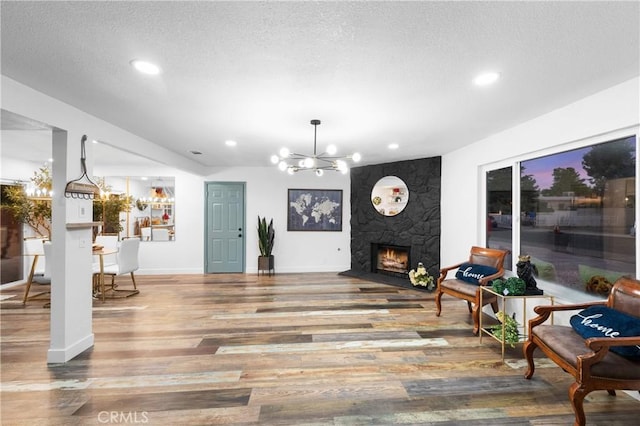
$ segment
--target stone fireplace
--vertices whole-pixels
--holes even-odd
[[[373,257],[371,262],[372,268],[372,272],[385,274],[402,278],[406,278],[411,265],[410,256],[410,247],[385,244],[372,243],[371,252]]]
[[[351,168],[351,269],[347,272],[354,276],[362,276],[383,282],[398,281],[411,287],[406,271],[416,268],[418,262],[422,262],[431,275],[437,276],[439,272],[440,250],[440,191],[441,157],[427,158]],[[408,189],[408,203],[402,212],[394,216],[382,216],[372,203],[372,190],[378,181],[385,176],[395,176],[404,181]],[[378,250],[380,245],[405,248],[407,252],[406,266],[402,267],[402,271],[389,271],[378,266]],[[403,261],[392,258],[386,262],[390,265]]]

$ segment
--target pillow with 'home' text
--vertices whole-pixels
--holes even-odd
[[[493,275],[497,272],[496,268],[490,266],[468,263],[463,263],[458,269],[456,273],[456,278],[463,281],[473,284],[479,284],[479,280],[487,276]]]
[[[570,323],[574,330],[583,338],[598,337],[609,337],[611,338],[640,336],[640,319],[604,306],[591,306],[574,315],[570,319]],[[611,351],[623,356],[630,357],[640,357],[640,345],[634,346],[614,346],[610,347]]]

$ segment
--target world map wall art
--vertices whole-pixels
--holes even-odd
[[[342,231],[342,190],[295,189],[288,189],[288,200],[287,231]]]

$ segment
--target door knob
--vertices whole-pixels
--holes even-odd
[[[242,234],[239,234],[238,237],[242,237]]]
[[[242,231],[242,228],[239,228],[238,231]]]

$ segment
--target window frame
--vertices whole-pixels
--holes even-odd
[[[636,160],[635,165],[635,188],[636,200],[640,199],[640,126],[632,126],[584,138],[569,142],[558,144],[552,147],[531,151],[512,157],[479,166],[479,180],[480,199],[478,215],[478,241],[487,241],[486,217],[487,211],[487,173],[496,170],[508,167],[512,167],[512,230],[511,265],[516,264],[512,261],[519,256],[521,243],[520,235],[521,221],[520,215],[513,212],[521,212],[520,170],[522,162],[542,157],[612,141],[623,138],[635,137]],[[598,300],[602,298],[578,291],[553,282],[540,280],[543,287],[551,292],[561,300],[565,299],[572,302]],[[635,238],[635,277],[640,278],[640,239],[636,231]],[[640,206],[635,207],[635,223],[640,223]],[[510,275],[516,275],[511,270]]]

